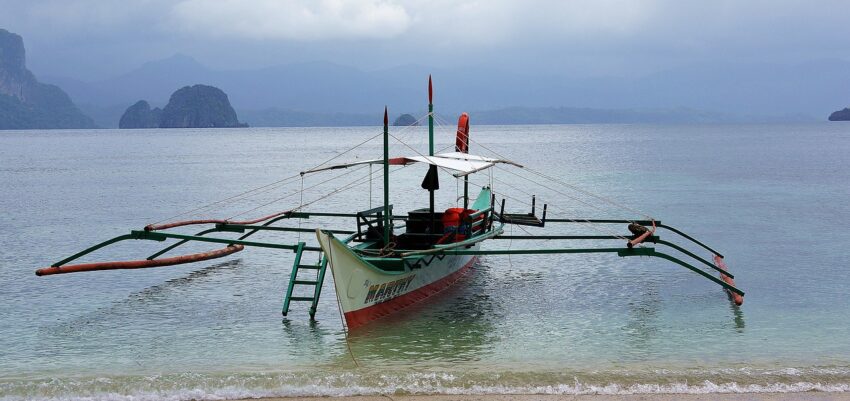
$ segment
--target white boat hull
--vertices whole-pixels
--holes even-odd
[[[336,291],[347,325],[351,329],[401,310],[426,299],[449,287],[465,275],[476,260],[476,256],[466,255],[425,256],[420,267],[396,272],[382,271],[350,250],[348,246],[332,236],[317,230],[317,238],[328,259],[328,264],[333,274]],[[479,244],[475,244],[468,249],[477,249]]]

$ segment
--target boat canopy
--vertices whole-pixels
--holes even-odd
[[[511,164],[519,167],[523,166],[511,161],[491,158],[459,152],[448,152],[430,156],[421,155],[390,158],[389,165],[406,165],[414,163],[423,163],[456,171],[454,177],[462,177],[491,167],[498,163]],[[301,172],[302,175],[312,173],[329,170],[345,168],[366,164],[382,164],[384,159],[369,159],[364,160],[328,166],[321,167]]]

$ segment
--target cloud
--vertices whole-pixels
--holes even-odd
[[[177,52],[187,53],[216,68],[235,68],[323,60],[370,69],[422,62],[437,67],[492,66],[516,71],[591,76],[611,74],[640,74],[668,69],[672,66],[718,61],[741,62],[793,62],[823,58],[848,58],[843,39],[850,33],[850,17],[846,0],[720,0],[708,1],[654,0],[127,0],[0,0],[0,26],[24,36],[32,62],[47,71],[61,70],[76,61],[76,69],[122,71],[147,60],[162,58]]]
[[[211,2],[204,0],[184,0],[174,5],[171,11],[171,24],[176,29],[201,36],[234,36],[247,39],[280,39],[302,41],[345,39],[351,40],[392,38],[403,33],[409,28],[411,19],[404,7],[389,1],[371,0],[225,0]]]
[[[1,21],[5,23],[12,23],[18,21],[32,24],[48,34],[53,34],[62,36],[69,32],[77,33],[84,32],[114,31],[119,30],[128,24],[136,24],[141,20],[149,20],[156,17],[152,11],[168,6],[168,0],[150,0],[119,2],[96,0],[35,0],[14,4],[10,2],[0,2],[0,9],[4,10],[9,21]]]

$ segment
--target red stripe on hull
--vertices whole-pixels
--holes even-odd
[[[434,282],[387,301],[350,312],[344,314],[348,328],[352,329],[393,313],[401,310],[426,299],[444,290],[452,285],[466,274],[468,273],[469,269],[478,259],[473,257],[467,264],[453,273]]]

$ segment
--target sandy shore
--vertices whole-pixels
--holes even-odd
[[[262,401],[331,401],[335,400],[348,401],[680,401],[712,401],[719,400],[742,401],[781,401],[802,400],[827,401],[850,400],[850,393],[800,392],[802,393],[763,393],[741,394],[648,394],[626,395],[441,395],[387,396],[317,397],[268,398]],[[257,401],[255,400],[240,400],[244,401]]]

